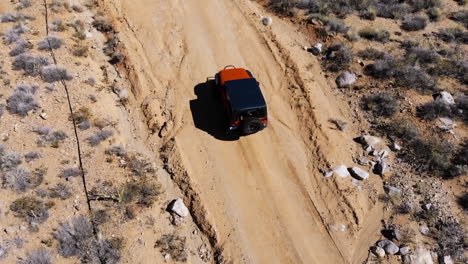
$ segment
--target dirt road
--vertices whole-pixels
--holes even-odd
[[[168,162],[185,170],[190,185],[195,191],[204,215],[204,221],[208,221],[222,258],[237,263],[357,263],[366,257],[368,245],[376,239],[368,234],[374,234],[379,222],[379,209],[365,192],[356,191],[349,179],[324,179],[318,170],[344,163],[351,163],[353,127],[346,134],[330,128],[328,118],[346,118],[348,114],[346,109],[334,95],[323,77],[316,60],[300,48],[306,42],[286,23],[276,20],[271,29],[260,24],[261,8],[254,2],[238,0],[157,1],[135,0],[131,1],[102,1],[103,6],[113,14],[121,40],[126,46],[135,85],[133,92],[141,104],[149,97],[159,101],[161,113],[153,113],[165,118],[162,132],[157,132],[147,140],[155,146],[164,145],[170,138],[174,138],[176,155]],[[207,90],[206,79],[228,64],[249,68],[260,82],[269,106],[270,126],[262,132],[236,141],[226,141],[219,138],[216,122],[220,117]],[[347,227],[346,232],[337,232],[330,229],[338,223]]]

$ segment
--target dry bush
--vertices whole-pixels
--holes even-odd
[[[88,46],[82,45],[74,45],[72,50],[72,54],[75,56],[80,57],[86,57],[88,56],[88,52],[89,50]]]
[[[386,31],[388,30],[379,29],[375,29],[370,27],[368,27],[361,29],[359,32],[359,36],[366,39],[374,41],[376,41],[384,43],[388,42],[390,38],[390,32]]]
[[[387,53],[383,51],[378,50],[374,48],[367,48],[365,49],[360,51],[356,54],[360,57],[367,60],[373,60],[382,59],[387,56]]]
[[[38,49],[40,50],[59,49],[63,44],[63,42],[58,36],[54,35],[48,35],[45,39],[41,40],[38,44]]]
[[[35,169],[32,173],[28,170],[21,167],[17,167],[4,173],[2,177],[2,187],[7,188],[14,190],[18,192],[24,192],[31,189],[35,188],[41,184],[47,171],[45,168],[41,168]]]
[[[40,73],[43,80],[50,83],[54,82],[61,81],[71,80],[73,77],[68,73],[67,69],[61,66],[54,65],[50,65],[42,68]]]
[[[32,131],[38,134],[44,136],[42,135],[46,135],[49,134],[52,130],[52,128],[44,126],[40,126],[42,127],[37,127],[33,128],[33,130]]]
[[[22,70],[24,71],[26,75],[32,76],[36,76],[40,74],[42,67],[46,66],[50,64],[49,59],[48,57],[39,56],[35,57],[28,54],[21,54],[17,56],[13,62],[13,69],[16,70]]]
[[[104,33],[108,33],[114,31],[112,25],[103,17],[95,17],[93,22],[92,25],[99,31]]]
[[[406,31],[415,31],[422,30],[426,27],[428,22],[426,17],[425,17],[421,15],[410,15],[405,17],[402,23],[401,28]]]
[[[395,19],[401,19],[411,11],[409,6],[403,3],[396,2],[392,2],[378,1],[380,2],[375,5],[375,9],[377,10],[377,16],[379,17]]]
[[[62,200],[65,200],[71,197],[73,193],[72,194],[73,190],[71,188],[66,185],[62,183],[58,183],[53,187],[49,189],[49,197],[52,198],[58,198]]]
[[[435,51],[430,49],[418,48],[412,48],[407,50],[406,57],[406,61],[411,64],[414,65],[418,63],[422,64],[435,63],[439,60],[441,56]]]
[[[368,7],[367,9],[361,10],[359,14],[360,18],[370,20],[375,20],[377,16],[377,12],[378,13],[376,9],[372,7]]]
[[[3,23],[13,22],[17,22],[18,20],[17,21],[17,16],[14,15],[10,13],[5,13],[1,15],[0,21]]]
[[[42,136],[37,140],[37,144],[42,147],[49,146],[54,148],[58,148],[59,147],[61,142],[62,142],[68,137],[66,133],[62,131],[54,131],[50,133],[48,133]]]
[[[466,234],[463,226],[453,220],[449,220],[447,221],[442,221],[435,223],[437,230],[434,235],[434,239],[436,239],[439,246],[438,253],[442,256],[451,256],[458,260],[463,260],[465,252],[466,243],[465,238]]]
[[[430,120],[430,121],[434,120],[439,117],[443,117],[452,118],[456,117],[460,114],[459,111],[455,105],[448,105],[444,103],[437,101],[431,101],[433,102],[426,103],[422,105],[417,107],[417,116],[422,119],[425,120]]]
[[[120,255],[119,248],[116,247],[116,244],[109,240],[101,239],[97,240],[94,234],[92,223],[85,216],[79,216],[72,219],[70,222],[62,223],[59,229],[54,234],[55,239],[59,242],[59,246],[58,251],[61,256],[66,257],[76,257],[80,259],[82,263],[118,263],[120,259]]]
[[[458,28],[454,27],[456,28],[450,28],[440,29],[437,35],[441,39],[446,42],[451,42],[455,41],[460,43],[467,44],[468,42],[468,31]]]
[[[90,128],[91,126],[91,124],[89,120],[84,120],[84,121],[79,123],[78,125],[77,123],[77,127],[82,130],[86,130]]]
[[[378,93],[367,96],[362,99],[362,103],[361,105],[363,109],[367,111],[371,111],[375,117],[390,117],[394,115],[398,111],[399,107],[398,101],[393,95],[385,93]]]
[[[364,69],[364,73],[375,78],[384,79],[388,79],[394,76],[396,71],[397,65],[397,63],[394,58],[389,56],[386,56],[382,59],[378,59],[375,63],[367,65]]]
[[[48,219],[49,215],[48,210],[51,206],[50,204],[45,204],[43,201],[31,196],[27,196],[15,200],[10,206],[10,210],[14,212],[15,216],[23,219],[30,223],[34,222],[37,223],[42,223]]]
[[[18,9],[24,9],[32,6],[31,0],[19,0],[19,5],[15,8]]]
[[[353,57],[352,51],[349,47],[344,45],[345,44],[337,43],[339,44],[334,44],[329,47],[326,52],[326,56],[325,67],[329,70],[334,72],[343,70],[347,69],[352,61]]]
[[[175,261],[186,262],[187,260],[188,255],[186,251],[186,239],[184,236],[183,238],[178,236],[174,234],[165,234],[167,235],[163,235],[160,239],[156,241],[155,247],[159,248],[160,252],[164,255],[169,254],[171,258],[173,258]]]
[[[35,93],[38,87],[37,86],[21,85],[16,88],[11,96],[7,100],[7,110],[12,114],[17,114],[21,116],[26,116],[29,111],[38,109],[40,106],[35,97]]]
[[[90,128],[90,124],[89,120],[92,119],[92,114],[89,108],[85,107],[81,107],[76,111],[74,111],[73,115],[70,115],[69,119],[70,121],[74,120],[74,121],[78,126],[80,129],[85,130]]]
[[[127,153],[125,149],[122,145],[116,145],[118,146],[113,146],[107,149],[105,152],[108,155],[114,155],[120,157],[126,157],[127,155]]]
[[[6,151],[4,146],[0,144],[0,172],[3,172],[12,170],[16,168],[22,163],[21,156],[20,154],[14,152],[10,152]]]
[[[463,95],[465,96],[460,96],[455,99],[455,102],[460,112],[461,119],[465,122],[468,122],[468,115],[465,113],[468,113],[468,95]]]
[[[18,264],[52,264],[52,258],[50,252],[44,249],[40,249],[32,252],[28,254],[27,258],[18,261]]]
[[[4,113],[4,105],[2,104],[0,104],[0,119]]]
[[[91,135],[91,136],[87,138],[89,145],[93,146],[97,146],[103,141],[107,139],[113,135],[113,132],[109,130],[99,130]]]
[[[32,48],[32,44],[28,41],[24,39],[20,38],[13,44],[15,44],[14,46],[9,53],[10,56],[16,56],[26,52],[27,50]]]
[[[445,76],[457,79],[460,83],[464,84],[468,84],[468,74],[465,73],[468,72],[468,60],[451,59],[447,59],[439,59],[433,66],[428,69],[428,73],[434,76]]]
[[[462,207],[465,212],[467,212],[468,210],[468,192],[465,192],[464,194],[457,198],[457,203]]]
[[[398,69],[395,75],[395,84],[401,87],[406,88],[415,88],[418,92],[426,94],[431,93],[436,93],[439,89],[436,80],[432,79],[428,74],[421,69],[416,67],[410,66],[405,66]]]
[[[429,10],[428,8],[427,14],[430,20],[434,22],[437,22],[441,20],[442,16],[442,12],[440,8],[430,8]]]
[[[335,18],[331,19],[326,22],[326,28],[328,31],[332,31],[340,33],[345,33],[348,31],[349,27],[346,26],[343,20]]]
[[[158,198],[158,197],[162,192],[162,188],[160,184],[153,182],[143,180],[143,181],[130,182],[125,184],[122,188],[120,192],[120,196],[119,200],[123,203],[131,203],[135,202],[146,207],[150,207]]]
[[[449,18],[460,23],[461,24],[466,28],[468,28],[468,10],[459,10],[461,11],[452,12],[449,16]]]
[[[67,29],[67,25],[61,20],[57,19],[52,22],[50,28],[51,31],[62,32],[66,30]]]
[[[30,162],[37,159],[41,158],[41,154],[39,152],[35,151],[32,151],[24,155],[25,160],[26,162]]]
[[[67,181],[70,177],[71,178],[77,177],[82,175],[82,172],[80,168],[78,167],[70,167],[72,168],[67,168],[62,170],[60,177],[65,178]]]

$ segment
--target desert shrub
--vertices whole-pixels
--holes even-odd
[[[2,187],[7,188],[14,190],[18,192],[24,192],[30,189],[32,189],[38,186],[42,183],[46,170],[42,168],[37,169],[32,172],[28,170],[21,167],[18,167],[14,169],[7,172],[3,174],[2,181]]]
[[[95,17],[93,22],[92,24],[96,29],[97,30],[104,33],[108,33],[114,31],[112,25],[103,17]]]
[[[24,71],[26,75],[35,76],[36,76],[41,72],[41,68],[50,64],[49,60],[47,57],[39,56],[35,57],[27,54],[21,54],[17,56],[13,62],[13,69],[16,70],[22,70]]]
[[[72,194],[72,189],[66,185],[62,183],[58,183],[53,187],[49,189],[49,197],[52,198],[58,198],[62,200],[65,200],[71,197],[73,193]]]
[[[468,114],[467,116],[468,110],[468,96],[466,95],[462,96],[460,96],[455,99],[455,102],[460,112],[460,116],[463,121],[468,122]]]
[[[26,162],[30,162],[37,159],[41,158],[41,156],[39,152],[35,151],[32,151],[24,155],[24,157]]]
[[[67,138],[67,134],[65,132],[61,131],[54,131],[52,132],[42,136],[37,140],[37,144],[42,147],[49,146],[54,148],[58,148],[61,142],[62,142]]]
[[[419,47],[419,42],[418,42],[414,40],[406,39],[407,40],[403,40],[400,45],[401,45],[401,47],[407,50],[410,49]]]
[[[384,93],[378,93],[367,96],[362,99],[362,108],[367,111],[371,111],[375,117],[390,117],[394,115],[398,109],[399,105],[396,99],[393,95]]]
[[[132,153],[125,156],[125,163],[126,161],[125,168],[129,168],[133,175],[138,176],[144,176],[148,175],[150,176],[154,174],[155,170],[153,165],[145,157],[140,154],[136,153]]]
[[[129,182],[125,184],[122,188],[120,192],[120,196],[119,200],[123,203],[131,203],[135,202],[138,204],[148,207],[150,207],[162,192],[162,188],[160,184],[148,181],[144,181],[142,182]]]
[[[454,78],[464,84],[468,84],[468,76],[466,73],[468,70],[468,62],[467,60],[447,59],[443,58],[438,60],[437,63],[428,69],[428,73],[434,76],[445,76]]]
[[[94,210],[91,215],[91,221],[96,225],[101,225],[105,223],[110,219],[110,215],[108,214],[107,210],[101,209],[99,210]]]
[[[10,31],[5,32],[2,37],[5,44],[11,44],[15,42],[21,38],[20,34],[12,30],[8,30]]]
[[[57,19],[59,20],[54,20],[51,24],[50,29],[51,31],[62,32],[66,30],[67,28],[66,24],[61,20]]]
[[[179,261],[183,262],[187,261],[188,253],[187,255],[185,243],[186,245],[186,240],[185,236],[184,238],[178,236],[174,234],[165,234],[167,235],[163,235],[160,239],[156,241],[155,247],[159,248],[160,252],[164,255],[169,254],[175,261]]]
[[[84,11],[83,8],[83,7],[76,5],[72,5],[71,7],[73,11],[80,13]]]
[[[84,121],[79,123],[78,125],[77,123],[77,127],[82,130],[86,130],[90,128],[91,126],[91,124],[89,120],[84,120]]]
[[[435,80],[430,77],[427,73],[420,69],[412,66],[406,66],[401,68],[396,71],[395,78],[395,83],[399,86],[405,88],[412,88],[416,89],[419,93],[436,93],[439,89]]]
[[[268,8],[275,13],[288,16],[292,15],[292,11],[291,10],[296,7],[297,7],[298,4],[297,1],[285,0],[271,0],[269,1],[268,2]]]
[[[10,206],[10,210],[14,212],[16,217],[22,218],[28,222],[42,223],[48,219],[49,215],[48,210],[51,206],[50,204],[46,204],[42,201],[32,196],[27,196],[15,200]]]
[[[417,12],[422,10],[431,8],[440,7],[441,5],[441,0],[409,0],[408,3],[411,7],[412,8],[412,12]]]
[[[456,106],[454,105],[450,105],[437,101],[431,101],[433,102],[426,103],[418,107],[417,108],[417,116],[422,119],[427,120],[434,120],[439,117],[445,117],[452,118],[458,116],[458,110]]]
[[[468,28],[468,10],[460,10],[462,11],[457,11],[450,14],[449,17],[451,19],[458,22],[467,28]]]
[[[406,16],[403,21],[401,27],[403,30],[410,31],[415,31],[422,30],[426,27],[428,22],[426,17],[425,17],[421,15],[408,15],[410,16]]]
[[[385,52],[378,50],[374,48],[367,48],[363,50],[361,50],[356,54],[360,57],[367,60],[373,60],[382,59],[387,55]]]
[[[419,133],[417,129],[411,121],[406,119],[395,119],[387,123],[381,124],[378,129],[384,134],[393,139],[398,138],[403,140],[407,142],[413,140],[419,136]]]
[[[59,228],[54,234],[55,239],[59,242],[59,246],[58,251],[61,256],[66,257],[77,257],[84,263],[118,263],[120,259],[120,252],[111,241],[103,239],[95,239],[92,223],[84,216],[79,216],[72,219],[70,222],[62,223]]]
[[[375,63],[367,65],[364,69],[364,73],[371,76],[375,78],[383,79],[387,79],[392,77],[395,75],[396,69],[396,62],[392,57],[388,56],[387,56],[382,59],[377,60]]]
[[[468,31],[458,28],[446,28],[444,29],[440,29],[437,35],[441,39],[446,42],[452,42],[454,41],[466,44],[468,43]]]
[[[4,105],[2,104],[0,104],[0,119],[4,113]]]
[[[36,250],[28,254],[28,256],[26,258],[19,261],[18,260],[18,264],[52,264],[52,259],[49,251],[42,249],[38,249],[40,250]]]
[[[34,127],[32,131],[40,135],[46,135],[50,133],[52,129],[49,127],[43,126],[39,126],[41,127]]]
[[[378,30],[370,27],[368,27],[361,29],[359,32],[359,36],[366,39],[374,41],[382,42],[384,43],[389,41],[390,36],[390,32],[387,31],[382,29]]]
[[[19,0],[19,5],[15,8],[20,9],[24,9],[30,7],[31,7],[32,3],[31,4],[31,0]]]
[[[26,52],[26,51],[32,47],[31,43],[30,43],[26,40],[21,38],[16,41],[14,46],[12,49],[9,53],[10,56],[16,56]]]
[[[468,211],[468,192],[465,192],[464,194],[457,198],[457,203],[462,207],[465,212]]]
[[[13,152],[9,152],[5,150],[4,146],[0,144],[0,172],[3,172],[15,169],[16,168],[22,163],[21,157],[22,156],[17,153]]]
[[[41,50],[57,49],[61,47],[63,44],[63,42],[58,36],[54,35],[48,35],[47,37],[39,42],[38,43],[38,49]]]
[[[352,61],[353,57],[353,55],[350,48],[344,45],[344,44],[338,43],[340,44],[334,44],[329,47],[326,52],[326,60],[325,65],[328,70],[333,71],[338,71],[347,69]]]
[[[62,171],[60,176],[66,179],[67,181],[70,178],[75,178],[73,177],[81,176],[82,174],[82,172],[80,168],[76,167],[70,167],[72,168],[67,168],[63,170]]]
[[[108,130],[99,130],[91,135],[91,136],[87,138],[88,143],[92,146],[96,146],[100,144],[103,141],[107,139],[113,135],[113,132]]]
[[[410,9],[408,5],[392,2],[388,3],[382,2],[384,3],[378,3],[375,8],[377,11],[377,16],[379,17],[395,19],[399,19],[403,17],[410,12]]]
[[[370,7],[366,9],[360,11],[359,16],[360,14],[360,18],[370,20],[375,20],[375,19],[377,16],[377,11],[374,7]]]
[[[39,103],[35,100],[35,93],[37,89],[37,86],[21,85],[16,88],[11,96],[7,100],[7,110],[12,114],[17,114],[21,116],[26,116],[29,111],[38,109],[40,107]]]
[[[50,83],[60,81],[70,80],[73,78],[72,77],[65,68],[61,66],[51,65],[50,66],[46,66],[41,69],[41,76],[43,80]]]
[[[74,56],[81,57],[87,57],[88,55],[88,50],[89,50],[87,46],[81,45],[74,45],[73,48],[72,53]]]
[[[348,29],[350,28],[345,25],[343,20],[335,18],[331,19],[326,22],[326,28],[328,31],[332,31],[340,33],[344,33],[348,31]]]
[[[127,153],[125,149],[122,145],[116,145],[118,146],[113,146],[107,149],[105,152],[108,155],[114,155],[120,157],[126,157],[127,155]]]
[[[412,48],[408,50],[407,49],[406,57],[406,61],[414,65],[414,64],[419,63],[425,64],[429,63],[433,63],[437,62],[440,58],[440,56],[436,51],[428,49],[420,48]]]
[[[61,9],[65,7],[65,5],[63,1],[57,0],[53,0],[49,5],[49,7],[53,12],[58,13],[62,10]]]
[[[17,17],[14,15],[10,13],[5,13],[1,15],[0,21],[3,23],[13,22],[17,22]]]
[[[80,124],[86,121],[88,121],[92,118],[92,114],[89,108],[85,107],[80,107],[78,110],[74,111],[73,115],[70,115],[69,119],[70,121],[74,120],[77,124]]]
[[[455,165],[464,166],[468,166],[468,139],[466,139],[459,145],[457,150],[453,156],[453,160],[452,160]]]
[[[436,22],[441,20],[442,16],[442,12],[440,8],[430,8],[429,10],[428,8],[427,14],[430,20]]]
[[[465,252],[465,232],[463,226],[453,220],[446,221],[441,221],[435,224],[437,230],[434,236],[439,246],[438,253],[442,256],[451,256],[457,259],[462,259]]]

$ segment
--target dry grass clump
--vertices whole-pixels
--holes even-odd
[[[173,259],[176,261],[185,262],[187,261],[188,255],[186,251],[186,238],[184,237],[180,237],[174,234],[165,234],[167,235],[163,235],[160,239],[156,241],[155,246],[155,247],[159,248],[160,252],[164,255],[168,254]]]
[[[59,19],[52,21],[50,28],[51,31],[62,32],[66,30],[67,29],[67,25],[61,20]]]
[[[37,56],[37,57],[27,54],[21,54],[17,56],[13,62],[13,69],[16,70],[22,70],[24,71],[26,75],[32,76],[36,76],[40,74],[42,68],[50,64],[49,59],[48,57],[41,56]]]
[[[78,167],[70,167],[72,168],[67,168],[63,170],[62,171],[60,177],[65,178],[67,181],[70,178],[75,178],[73,177],[81,176],[82,174],[82,172],[80,168]]]
[[[52,264],[52,258],[50,252],[44,249],[40,249],[30,252],[32,253],[28,253],[27,257],[18,261],[18,264]]]
[[[131,203],[135,202],[140,205],[147,207],[150,207],[162,192],[162,186],[158,183],[147,181],[136,181],[134,182],[130,182],[125,184],[122,188],[120,192],[120,196],[119,200],[123,203]]]
[[[70,222],[62,223],[59,229],[54,234],[55,239],[59,242],[58,251],[61,256],[66,257],[76,257],[84,263],[118,263],[120,260],[120,255],[119,248],[111,240],[101,239],[96,239],[93,229],[92,223],[84,216],[79,216],[72,219]]]
[[[353,55],[350,48],[344,44],[338,43],[339,44],[334,44],[329,47],[328,48],[326,52],[326,57],[325,66],[328,70],[336,72],[339,71],[347,69],[352,61],[353,57]]]
[[[73,77],[68,73],[67,69],[61,66],[54,65],[50,65],[42,68],[40,72],[43,80],[50,83],[61,81],[71,80]]]
[[[35,97],[35,93],[38,87],[37,86],[21,85],[16,88],[11,96],[7,100],[7,110],[12,114],[16,114],[21,116],[25,116],[29,113],[27,112],[38,109],[40,106]]]
[[[406,88],[411,88],[415,89],[419,92],[425,94],[434,93],[439,90],[436,80],[432,79],[425,71],[419,68],[412,66],[405,66],[405,67],[398,69],[395,75],[395,84],[401,87]]]
[[[448,105],[444,103],[437,101],[433,101],[428,103],[427,103],[417,107],[417,116],[422,119],[425,120],[430,120],[430,121],[434,120],[439,117],[443,117],[452,118],[456,117],[460,115],[460,113],[456,105]]]
[[[0,144],[0,172],[4,172],[15,169],[16,168],[22,163],[21,156],[20,154],[14,152],[10,152],[6,151],[4,146]]]
[[[30,223],[42,223],[48,219],[49,215],[47,210],[53,205],[49,204],[45,204],[43,201],[31,196],[27,196],[18,199],[13,202],[10,206],[10,210],[14,212],[15,216],[23,219]]]
[[[455,41],[460,43],[467,44],[468,42],[468,31],[456,27],[454,28],[450,28],[440,29],[437,35],[444,41],[447,42],[451,42]]]
[[[99,130],[94,133],[89,137],[87,138],[87,142],[92,146],[97,146],[103,141],[107,139],[113,135],[113,132],[109,130]]]
[[[24,39],[20,38],[13,44],[15,44],[14,46],[9,53],[10,56],[16,56],[26,52],[27,50],[32,48],[32,44],[28,41]]]
[[[41,40],[38,44],[38,49],[41,50],[46,50],[57,49],[61,47],[63,45],[63,41],[58,36],[54,35],[48,35],[45,39]]]
[[[419,15],[410,15],[405,17],[402,23],[401,28],[406,31],[415,31],[422,30],[427,26],[428,22],[427,18],[425,16]]]
[[[399,105],[397,99],[393,95],[385,93],[378,93],[367,96],[362,99],[362,108],[367,111],[371,111],[375,117],[385,117],[385,118],[393,116],[399,109]]]
[[[79,44],[75,44],[73,47],[72,52],[73,55],[77,57],[87,57],[88,55],[89,50],[88,46],[83,45]]]
[[[346,33],[349,29],[350,28],[346,26],[343,20],[335,18],[331,19],[326,22],[326,28],[328,31],[332,31],[340,33]]]
[[[38,186],[43,182],[43,178],[47,171],[47,169],[41,167],[36,169],[32,172],[24,168],[20,167],[17,167],[4,173],[2,177],[2,187],[7,188],[14,190],[18,192],[24,192],[30,189],[36,188]]]
[[[360,51],[356,54],[360,57],[367,60],[372,60],[383,59],[387,54],[386,52],[378,50],[374,48],[367,48],[365,49]]]
[[[436,63],[441,57],[437,52],[431,49],[420,48],[416,47],[417,48],[411,48],[407,50],[406,54],[406,58],[405,58],[407,62],[408,63],[412,65],[421,64],[425,64]]]
[[[49,146],[54,148],[58,148],[59,147],[61,142],[62,142],[68,137],[65,132],[59,130],[59,131],[46,132],[48,133],[43,135],[37,140],[37,142],[38,146],[45,147],[45,146]]]
[[[29,28],[26,26],[22,24],[18,24],[3,34],[3,42],[8,45],[13,43],[20,39],[22,34],[23,34],[29,31]]]
[[[71,197],[73,193],[72,194],[73,190],[70,187],[62,183],[58,183],[53,187],[49,189],[49,197],[52,198],[58,198],[62,200],[65,200]]]
[[[24,155],[24,157],[26,162],[30,162],[34,160],[36,160],[40,158],[41,158],[41,154],[39,152],[35,151],[31,151]]]
[[[367,65],[364,69],[364,73],[378,79],[387,79],[391,78],[395,75],[397,62],[396,61],[393,57],[389,56],[385,56],[385,57],[376,61],[375,63]]]
[[[99,31],[105,33],[113,32],[114,31],[112,25],[103,17],[97,16],[99,17],[95,17],[93,22],[92,25]]]
[[[368,27],[361,29],[359,32],[359,36],[366,39],[374,41],[376,41],[384,43],[388,42],[390,38],[390,32],[386,31],[388,30],[379,29],[375,29],[370,27]]]
[[[468,9],[464,9],[466,10],[455,11],[457,12],[452,12],[449,16],[449,18],[460,23],[461,24],[466,28],[468,28]]]

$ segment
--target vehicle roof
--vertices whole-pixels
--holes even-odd
[[[220,85],[224,85],[227,82],[233,80],[244,79],[251,78],[251,77],[245,69],[241,68],[233,68],[231,69],[225,69],[221,71],[220,72]]]
[[[262,93],[256,79],[254,78],[249,78],[247,79],[232,80],[225,83],[226,93],[230,101],[232,109],[236,111],[243,111],[251,109],[256,109],[266,107],[266,103]]]

